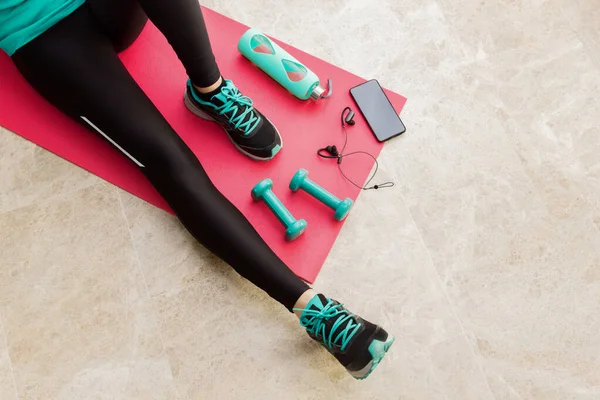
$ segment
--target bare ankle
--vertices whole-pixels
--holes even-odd
[[[201,93],[209,93],[215,90],[222,84],[223,79],[222,77],[218,77],[220,78],[213,84],[207,87],[201,87],[194,85],[193,85],[196,90]]]
[[[310,301],[317,293],[313,289],[309,289],[306,291],[299,297],[294,306],[294,312],[298,318],[300,318],[302,314],[303,311],[306,307]]]

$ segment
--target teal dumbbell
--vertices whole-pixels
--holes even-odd
[[[252,198],[256,201],[262,200],[286,228],[285,237],[286,241],[291,241],[299,237],[305,230],[307,226],[307,222],[303,219],[297,220],[294,217],[273,192],[272,189],[273,184],[272,180],[267,178],[258,183],[252,190],[251,193]]]
[[[300,169],[294,176],[291,181],[289,186],[292,191],[295,192],[301,189],[305,191],[312,196],[334,210],[334,218],[338,221],[342,221],[349,213],[353,205],[353,201],[349,198],[341,200],[308,178],[308,171],[304,169]]]

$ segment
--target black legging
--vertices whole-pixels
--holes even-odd
[[[217,190],[194,155],[134,81],[117,56],[117,50],[123,49],[133,41],[145,23],[145,16],[139,5],[167,38],[185,67],[192,81],[199,86],[209,86],[217,81],[220,75],[212,51],[199,4],[194,0],[91,0],[44,33],[17,51],[12,59],[23,76],[39,93],[60,110],[98,134],[102,135],[136,164],[171,207],[184,225],[196,239],[230,265],[240,274],[252,282],[290,310],[303,292],[310,288],[277,257],[242,214]]]

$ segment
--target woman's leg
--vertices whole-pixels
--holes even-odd
[[[130,46],[140,33],[149,17],[156,26],[165,36],[183,64],[189,77],[196,86],[202,88],[212,88],[222,78],[215,59],[199,3],[195,0],[86,0],[102,31],[108,36],[118,52]]]
[[[173,48],[185,68],[189,78],[184,97],[184,101],[189,110],[199,117],[217,122],[225,131],[238,150],[245,155],[255,160],[268,161],[275,157],[283,147],[282,137],[274,125],[254,107],[251,99],[243,95],[232,81],[222,78],[213,53],[207,30],[200,6],[197,0],[137,0],[150,19],[164,35]]]
[[[229,264],[239,273],[262,289],[290,310],[309,287],[292,272],[270,249],[241,213],[217,190],[194,155],[174,131],[131,77],[120,61],[110,41],[98,28],[88,6],[84,6],[17,52],[12,58],[22,74],[36,90],[58,108],[108,140],[136,164],[170,205],[185,226],[195,238]]]
[[[187,74],[195,86],[205,88],[215,84],[222,77],[217,65],[199,2],[195,0],[137,0],[152,22],[164,35],[176,53],[186,70]]]
[[[100,28],[110,39],[117,52],[123,49],[133,42],[146,23],[146,13],[165,36],[182,62],[190,79],[187,84],[184,97],[186,106],[197,116],[219,123],[239,151],[252,159],[266,161],[276,156],[283,146],[281,135],[269,120],[254,108],[251,100],[241,94],[233,82],[222,78],[212,50],[200,5],[196,0],[86,0]]]

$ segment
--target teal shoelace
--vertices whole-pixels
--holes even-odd
[[[228,82],[226,86],[222,87],[221,93],[214,96],[223,102],[223,105],[217,106],[211,103],[219,113],[221,116],[231,112],[229,119],[236,129],[241,129],[244,133],[244,135],[249,135],[256,127],[260,123],[260,118],[254,111],[252,99],[241,94],[237,88],[232,83]],[[239,112],[241,108],[243,111]]]
[[[343,352],[360,327],[360,323],[355,322],[354,315],[347,310],[343,308],[343,304],[336,304],[332,301],[328,299],[328,303],[320,310],[302,309],[293,309],[303,312],[299,322],[309,333],[321,340],[324,345],[331,349],[336,345],[340,346]],[[330,320],[332,318],[337,318],[327,334],[325,321]]]

